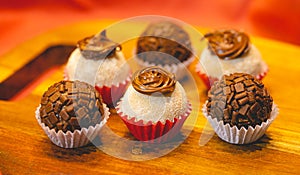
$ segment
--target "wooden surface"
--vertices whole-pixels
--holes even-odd
[[[269,89],[274,100],[280,109],[280,113],[263,138],[254,144],[237,146],[223,142],[215,135],[203,146],[198,145],[201,134],[210,134],[211,130],[202,114],[196,110],[192,115],[197,115],[197,121],[192,132],[184,142],[167,155],[151,160],[137,162],[122,160],[106,154],[92,145],[86,147],[74,149],[63,149],[52,144],[35,120],[34,112],[39,103],[41,95],[48,86],[57,81],[61,80],[63,70],[63,66],[48,72],[38,82],[27,88],[31,90],[29,95],[21,99],[13,101],[0,101],[0,173],[5,174],[204,174],[295,174],[299,174],[300,170],[300,100],[299,86],[300,64],[300,48],[293,45],[252,37],[252,42],[257,46],[268,65],[270,70],[264,82]],[[79,39],[95,33],[109,25],[113,21],[91,21],[61,28],[41,35],[19,46],[10,52],[0,57],[1,82],[11,75],[48,46],[58,44],[74,44]],[[117,115],[112,115],[107,125],[118,135],[132,139],[125,126]],[[192,73],[197,84],[201,103],[191,102],[200,105],[194,109],[200,109],[206,98],[206,92],[204,85],[194,72],[196,60],[189,68]],[[109,138],[104,138],[98,142],[98,147]],[[131,51],[126,51],[125,56],[131,55]],[[152,150],[153,154],[161,150]],[[121,150],[123,145],[117,145]]]

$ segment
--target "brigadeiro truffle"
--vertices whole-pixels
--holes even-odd
[[[158,66],[163,68],[175,74],[178,79],[182,78],[185,74],[185,70],[187,66],[191,64],[194,59],[192,51],[192,47],[190,39],[188,33],[180,26],[174,23],[167,21],[163,21],[150,24],[138,39],[136,50],[136,56],[135,58],[137,62],[142,68],[152,66]]]
[[[127,90],[123,97],[118,104],[116,108],[118,113],[130,131],[138,140],[156,142],[163,142],[173,138],[177,134],[178,134],[184,122],[191,112],[191,106],[186,96],[184,88],[175,79],[174,74],[168,72],[158,67],[148,67],[136,72],[133,77],[132,83]]]
[[[204,114],[213,127],[218,136],[223,140],[235,144],[245,144],[253,142],[262,137],[269,126],[277,116],[278,110],[272,98],[262,82],[251,75],[243,73],[236,73],[228,75],[224,75],[221,80],[215,82],[208,93],[208,99],[203,108]]]
[[[258,79],[262,79],[266,74],[268,70],[268,66],[266,64],[263,60],[260,53],[256,47],[251,43],[249,37],[246,33],[236,30],[231,29],[229,30],[218,30],[205,34],[203,39],[206,39],[208,45],[203,51],[201,55],[199,63],[196,67],[196,70],[201,78],[209,89],[212,82],[221,78],[223,74],[229,74],[237,72],[247,73],[252,75]]]
[[[89,37],[83,39],[78,42],[77,47],[72,53],[69,58],[65,71],[65,76],[64,74],[66,80],[77,80],[85,82],[95,86],[100,93],[105,103],[111,106],[123,95],[130,81],[131,73],[129,66],[127,65],[123,54],[121,45],[109,39],[106,35],[106,31],[104,30],[99,34]]]
[[[86,83],[78,81],[61,81],[49,87],[42,97],[40,106],[36,109],[36,118],[38,122],[52,142],[58,146],[66,148],[72,148],[84,146],[96,137],[102,127],[106,122],[109,116],[109,112],[107,107],[102,101],[101,95],[90,85]]]

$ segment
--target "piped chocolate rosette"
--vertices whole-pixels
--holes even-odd
[[[106,30],[104,30],[98,35],[92,35],[94,36],[87,37],[79,41],[78,40],[77,46],[80,50],[82,55],[87,59],[98,59],[111,58],[115,57],[115,53],[122,50],[122,48],[120,44],[114,42],[108,38],[107,38],[106,34]]]
[[[269,93],[269,92],[261,81],[248,74],[240,73],[236,73],[228,75],[224,75],[221,80],[215,82],[208,93],[208,100],[204,108],[205,108],[204,113],[214,128],[220,138],[231,143],[241,144],[254,142],[262,136],[268,127],[275,118],[278,112],[275,104],[273,104],[273,100]]]
[[[168,65],[180,62],[183,62],[187,60],[192,56],[192,51],[191,42],[189,36],[187,32],[185,32],[183,28],[171,22],[166,21],[150,24],[138,39],[137,46],[137,50],[136,50],[138,58],[142,59],[142,60],[150,63],[154,63],[156,65]],[[146,53],[151,51],[155,51],[148,54]]]
[[[152,67],[148,67],[136,72],[133,77],[132,83],[128,88],[122,99],[121,99],[116,108],[117,112],[133,136],[139,140],[155,142],[164,142],[171,139],[178,134],[184,122],[191,112],[191,105],[188,100],[184,89],[179,82],[175,80],[175,75],[159,67],[153,66]]]
[[[195,58],[193,54],[192,44],[190,39],[189,34],[183,27],[177,24],[170,21],[160,21],[149,24],[143,32],[138,39],[136,47],[134,51],[135,53],[135,60],[141,68],[144,68],[152,66],[158,66],[170,72],[175,74],[177,79],[179,80],[183,78],[187,75],[187,67],[192,63]]]
[[[109,115],[108,109],[102,101],[101,95],[90,85],[86,83],[78,81],[61,81],[49,87],[42,97],[40,106],[36,112],[36,116],[39,123],[53,143],[61,147],[70,148],[84,146],[98,134],[98,132],[105,123]]]
[[[151,94],[156,92],[160,92],[161,93],[166,94],[170,93],[174,91],[176,82],[175,77],[175,75],[164,70],[158,67],[149,67],[135,73],[133,77],[132,85],[134,89],[141,93],[146,94]]]
[[[209,48],[212,52],[212,53],[216,55],[221,59],[229,60],[238,58],[248,53],[250,48],[250,40],[247,34],[244,34],[246,33],[235,30],[218,30],[213,32],[205,34],[204,37],[208,42]]]

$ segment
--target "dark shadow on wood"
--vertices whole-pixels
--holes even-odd
[[[45,72],[54,67],[62,65],[66,63],[70,54],[75,48],[75,46],[61,45],[54,45],[56,46],[51,46],[34,58],[21,68],[15,72],[10,76],[0,83],[0,100],[10,100],[41,76]]]

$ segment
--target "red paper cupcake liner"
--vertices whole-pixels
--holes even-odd
[[[206,85],[207,89],[210,89],[212,84],[216,81],[218,80],[218,78],[209,76],[206,75],[208,74],[203,73],[197,65],[196,70],[196,71],[198,75],[204,83]],[[266,76],[268,71],[268,67],[266,67],[264,71],[265,72],[263,72],[256,76],[257,79],[261,80]]]
[[[212,84],[219,79],[214,77],[209,77],[204,73],[203,73],[200,71],[197,72],[198,75],[204,83],[208,89],[210,89]]]
[[[257,79],[261,80],[266,76],[268,72],[268,68],[267,67],[266,71],[256,76]]]
[[[63,74],[63,80],[69,80],[69,77],[66,69],[64,69]]]
[[[120,112],[120,107],[119,107],[121,103],[120,102],[116,108],[118,114],[121,118],[127,127],[128,129],[135,138],[141,141],[146,141],[152,143],[157,143],[166,142],[170,140],[176,136],[180,131],[185,121],[191,112],[192,108],[190,103],[188,109],[185,114],[177,118],[174,118],[174,121],[167,120],[163,123],[164,122],[159,121],[156,123],[154,123],[150,121],[145,124],[144,124],[143,120],[136,121],[136,117],[129,117],[121,111]]]
[[[109,105],[107,106],[111,106],[117,102],[124,94],[131,80],[130,78],[131,76],[130,74],[124,81],[116,85],[112,85],[111,87],[107,86],[97,86],[96,84],[95,88],[101,95],[104,102],[105,103]]]
[[[119,83],[115,85],[114,84],[111,86],[101,86],[95,85],[95,88],[101,95],[104,103],[111,107],[112,106],[123,96],[131,80],[131,73],[129,73],[128,77],[122,82]],[[64,72],[63,77],[64,75],[64,80],[68,80],[69,78],[69,77],[65,69]]]

